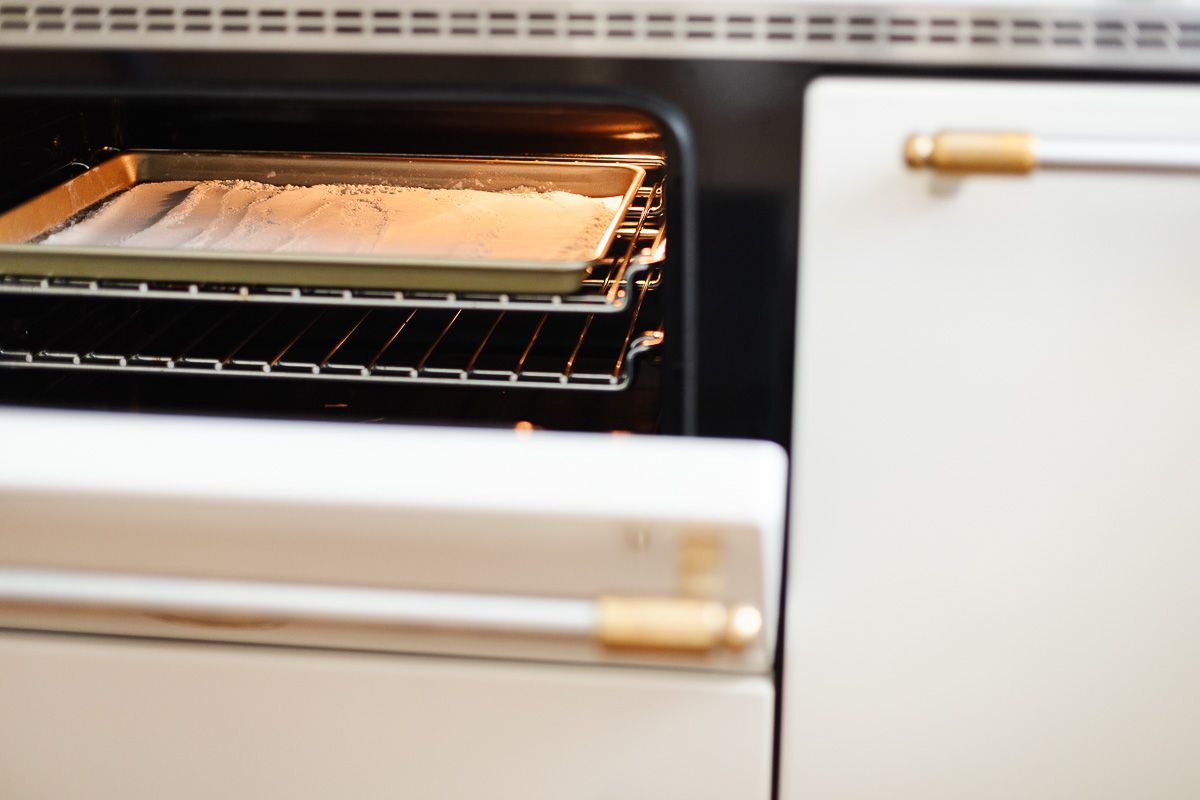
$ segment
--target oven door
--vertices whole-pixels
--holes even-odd
[[[806,102],[802,276],[796,407],[795,533],[790,550],[782,797],[1192,797],[1200,781],[1194,743],[1200,714],[1200,536],[1200,368],[1200,227],[1200,92],[1195,87],[975,81],[828,79],[813,85]]]
[[[677,438],[210,419],[8,410],[0,413],[0,624],[12,628],[558,661],[649,664],[760,674],[772,665],[780,578],[786,457],[774,444]]]
[[[286,798],[417,796],[452,798],[770,797],[774,721],[773,638],[777,615],[786,458],[773,444],[672,438],[7,410],[0,417],[0,678],[0,794],[7,796],[207,797],[228,792]]]

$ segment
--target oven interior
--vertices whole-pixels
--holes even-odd
[[[683,350],[684,273],[677,246],[665,234],[684,202],[679,176],[672,169],[670,129],[648,112],[614,104],[364,100],[126,96],[4,101],[0,107],[0,211],[7,210],[125,151],[372,154],[569,160],[640,165],[647,173],[604,260],[589,270],[578,291],[560,295],[438,291],[98,279],[24,273],[7,267],[0,277],[0,403],[54,407],[601,431],[682,432]]]

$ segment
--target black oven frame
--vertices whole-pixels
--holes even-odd
[[[322,102],[547,104],[583,107],[618,106],[640,110],[655,118],[667,134],[671,279],[662,286],[670,334],[664,344],[663,386],[675,390],[662,415],[661,430],[666,433],[770,439],[786,445],[790,435],[793,319],[797,256],[799,153],[802,89],[812,69],[767,62],[694,62],[649,60],[175,52],[7,51],[0,54],[3,97],[9,101],[118,96],[144,102],[159,98],[203,102],[318,103]]]

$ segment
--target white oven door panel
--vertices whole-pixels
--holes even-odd
[[[17,411],[0,411],[0,626],[575,661],[643,662],[739,671],[765,671],[772,663],[778,600],[787,461],[781,449],[766,443],[642,437]],[[710,612],[714,606],[761,616],[760,632],[739,650]],[[654,644],[677,617],[684,627],[718,624],[717,642]],[[642,619],[646,599],[667,601],[666,618]],[[652,642],[640,648],[620,645],[641,642],[637,624],[650,624]]]
[[[1191,88],[951,81],[829,79],[813,85],[806,106],[795,458],[785,661],[782,784],[784,798],[1194,798],[1200,785],[1200,316],[1200,174],[1081,170],[943,178],[905,168],[901,151],[908,136],[942,130],[1029,131],[1043,136],[1200,141],[1200,91]]]
[[[509,663],[239,646],[137,641],[105,637],[11,633],[0,635],[0,794],[14,798],[397,798],[531,800],[634,798],[767,799],[770,793],[773,692],[767,677]]]

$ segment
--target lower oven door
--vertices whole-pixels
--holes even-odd
[[[173,638],[576,662],[645,664],[762,674],[772,667],[779,587],[786,458],[774,444],[673,438],[227,420],[9,410],[0,414],[0,621],[0,627]]]
[[[205,797],[230,793],[263,797],[738,798],[769,798],[774,710],[773,664],[786,458],[771,444],[669,438],[248,421],[8,410],[0,419],[0,719],[0,797]]]
[[[402,656],[294,649],[11,632],[0,636],[0,796],[16,798],[372,798],[495,798],[514,799],[694,798],[767,800],[770,790],[773,703],[771,684],[765,677]]]

